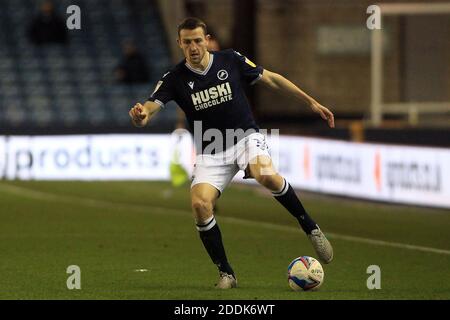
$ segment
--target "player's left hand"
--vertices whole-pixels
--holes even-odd
[[[313,101],[311,104],[311,109],[315,112],[319,114],[323,119],[327,121],[328,125],[332,128],[336,127],[335,126],[334,121],[334,116],[332,112],[327,108],[323,106],[316,101]]]

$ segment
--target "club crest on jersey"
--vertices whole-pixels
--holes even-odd
[[[223,70],[219,70],[217,74],[218,79],[220,80],[224,80],[228,78],[228,73],[227,71],[222,69]]]
[[[192,89],[194,88],[194,82],[192,81],[190,82],[188,82],[189,87]]]

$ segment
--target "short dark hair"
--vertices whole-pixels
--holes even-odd
[[[201,20],[197,18],[193,17],[189,17],[185,19],[178,25],[178,36],[180,36],[180,31],[184,29],[193,30],[199,27],[201,27],[203,30],[205,35],[207,35],[207,27],[205,23]]]

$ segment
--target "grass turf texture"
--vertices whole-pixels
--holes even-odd
[[[318,292],[292,292],[287,283],[286,269],[290,261],[298,256],[315,254],[307,238],[297,227],[296,221],[273,199],[260,189],[238,186],[229,187],[219,200],[216,217],[221,227],[228,256],[237,274],[239,289],[224,291],[214,290],[213,285],[219,276],[201,244],[190,213],[189,187],[172,189],[168,183],[158,182],[0,182],[0,250],[1,254],[0,275],[0,299],[299,299],[450,299],[450,255],[412,250],[352,241],[330,237],[335,251],[335,260],[329,265],[324,265],[325,282]],[[450,212],[442,210],[385,205],[302,193],[301,197],[307,209],[325,232],[450,250]],[[379,265],[381,269],[381,290],[368,290],[366,286],[367,275],[366,270],[369,265]],[[81,290],[68,290],[66,268],[70,265],[78,265],[81,269]],[[138,273],[136,269],[149,269]]]

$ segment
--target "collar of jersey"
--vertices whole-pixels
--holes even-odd
[[[211,67],[213,62],[214,56],[211,52],[210,54],[210,59],[207,67],[202,71],[194,68],[187,63],[187,60],[185,63],[186,67],[193,72],[200,75],[206,75],[208,71],[209,71]]]

